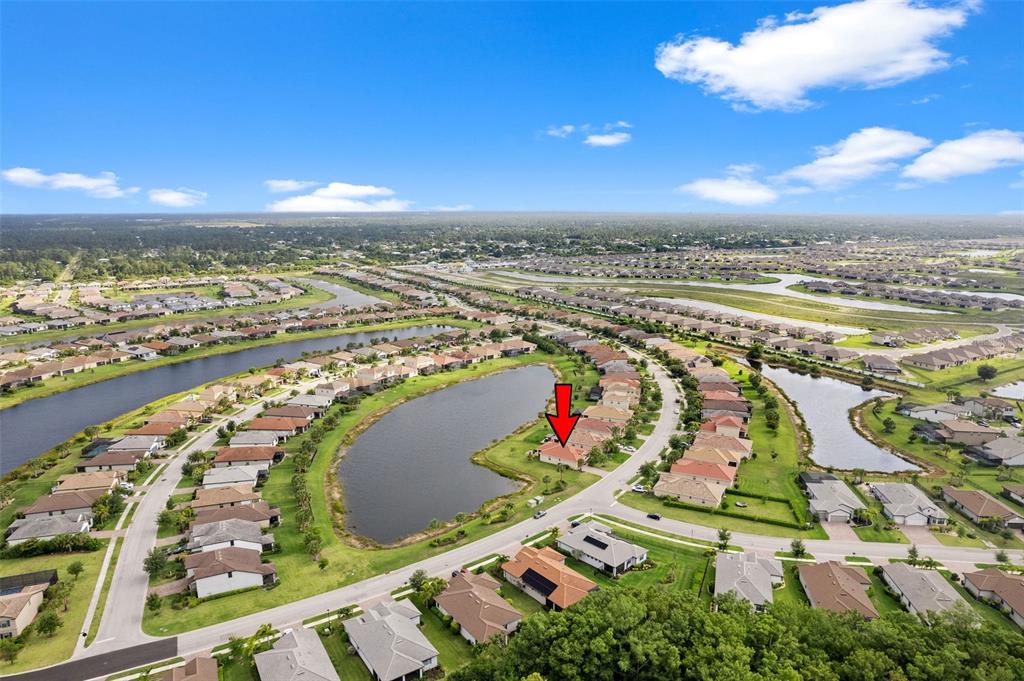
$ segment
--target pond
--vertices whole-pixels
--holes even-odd
[[[1000,386],[992,391],[992,395],[998,397],[1007,399],[1024,400],[1024,381],[1018,381],[1016,382],[1007,384]]]
[[[357,437],[339,463],[338,476],[344,488],[347,521],[350,531],[385,544],[423,530],[432,519],[448,521],[461,512],[472,513],[488,500],[516,490],[517,483],[471,461],[473,454],[537,418],[553,394],[554,375],[549,368],[535,364],[447,387],[397,406]]]
[[[453,328],[445,325],[419,325],[371,332],[348,333],[260,346],[159,367],[84,386],[50,396],[27,401],[0,411],[0,475],[47,451],[90,425],[100,424],[165,396],[187,390],[199,385],[253,368],[273,365],[278,358],[297,358],[304,352],[323,352],[354,343],[364,344],[381,339],[406,338],[436,334]]]
[[[865,401],[891,394],[880,390],[865,390],[858,386],[830,377],[813,378],[782,367],[771,367],[766,365],[761,368],[763,375],[774,383],[797,405],[813,438],[812,460],[819,465],[846,470],[860,469],[886,473],[919,469],[916,465],[877,446],[864,438],[855,431],[848,418],[849,410]]]

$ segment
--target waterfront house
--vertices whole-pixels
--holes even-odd
[[[537,548],[526,545],[510,560],[501,566],[505,579],[519,588],[533,599],[546,606],[558,610],[567,608],[583,599],[587,594],[598,589],[597,584],[565,565],[565,556],[549,547]]]
[[[540,461],[554,465],[563,464],[573,469],[580,469],[587,460],[587,452],[582,448],[568,442],[564,448],[558,441],[549,441],[540,445],[535,451]]]
[[[485,572],[478,574],[463,570],[450,579],[447,587],[436,599],[437,608],[444,615],[451,616],[459,625],[461,634],[471,645],[483,644],[493,640],[507,642],[509,636],[518,627],[523,615],[497,593],[501,583]]]
[[[1003,436],[1003,432],[998,429],[980,425],[972,421],[954,419],[941,422],[936,429],[936,433],[943,441],[970,446],[980,446]]]
[[[948,515],[942,510],[917,487],[909,483],[879,483],[868,483],[872,494],[883,504],[883,514],[897,525],[920,526],[943,525],[948,521]]]
[[[909,411],[909,416],[913,418],[927,421],[933,423],[940,423],[969,416],[969,410],[965,406],[949,402],[912,407]]]

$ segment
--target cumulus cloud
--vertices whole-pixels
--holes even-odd
[[[705,200],[736,205],[747,206],[768,204],[776,201],[779,195],[777,191],[758,181],[742,175],[737,175],[724,178],[702,178],[678,187],[678,191],[690,194]]]
[[[905,168],[902,175],[915,180],[928,181],[944,181],[958,176],[982,173],[1000,167],[1024,163],[1024,133],[1005,129],[993,130],[975,132],[962,138],[943,142],[920,156]]]
[[[273,212],[391,212],[407,210],[412,202],[393,198],[385,198],[370,200],[374,197],[392,197],[395,191],[386,187],[370,185],[358,185],[341,182],[333,182],[306,195],[290,197],[267,205],[266,210]]]
[[[26,187],[60,190],[78,190],[96,198],[119,198],[139,192],[139,187],[123,188],[119,186],[117,174],[107,171],[102,172],[95,176],[73,173],[60,172],[52,174],[46,174],[37,169],[22,167],[15,167],[2,171],[3,178],[13,184]]]
[[[782,181],[798,181],[807,183],[818,189],[836,189],[896,168],[896,161],[912,156],[931,145],[930,140],[905,131],[879,127],[860,129],[834,145],[817,147],[816,152],[818,157],[815,161],[787,170],[776,178]]]
[[[176,189],[162,188],[153,189],[148,191],[149,200],[154,203],[164,206],[176,208],[180,208],[196,206],[204,203],[208,194],[205,192],[185,187],[180,187]]]
[[[617,132],[598,134],[590,134],[584,139],[583,143],[595,147],[612,147],[621,145],[629,142],[632,138],[631,133],[619,131]]]
[[[571,124],[564,124],[566,125],[554,126],[549,127],[545,132],[548,136],[560,138],[565,138],[572,134],[576,130],[576,126]]]
[[[825,87],[848,87],[881,88],[908,81],[951,66],[950,55],[936,48],[937,41],[965,24],[973,5],[969,2],[945,7],[929,7],[913,0],[865,0],[828,7],[819,7],[808,13],[789,13],[781,22],[772,16],[761,20],[756,29],[743,35],[737,45],[715,37],[680,37],[657,46],[655,66],[664,76],[685,83],[698,84],[704,91],[732,102],[735,108],[798,110],[811,106],[808,91]]]
[[[595,147],[613,147],[628,143],[632,138],[631,133],[624,131],[634,127],[630,122],[622,120],[596,126],[588,123],[580,124],[568,124],[550,127],[544,132],[548,136],[564,139],[578,134],[583,136],[582,144]]]
[[[269,179],[264,181],[264,185],[269,191],[274,193],[297,192],[312,187],[317,186],[320,182],[312,181],[305,181],[290,179]]]

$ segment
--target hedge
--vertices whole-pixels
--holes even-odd
[[[748,514],[739,513],[730,509],[725,509],[717,508],[710,511],[708,507],[692,504],[688,504],[674,499],[664,498],[662,500],[663,505],[671,507],[717,514],[740,519],[766,523],[793,529],[801,530],[806,529],[804,524],[791,521],[785,521]]]

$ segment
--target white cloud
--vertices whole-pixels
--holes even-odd
[[[585,138],[583,143],[590,146],[601,147],[612,147],[621,145],[629,142],[632,136],[629,132],[615,132],[603,134],[590,134]]]
[[[370,197],[389,197],[395,195],[391,188],[371,185],[358,185],[340,182],[333,182],[306,195],[290,197],[267,205],[266,210],[273,212],[393,212],[407,210],[412,202],[397,199],[366,200]]]
[[[815,88],[856,86],[868,88],[881,88],[910,80],[949,67],[951,58],[934,45],[937,41],[965,23],[973,5],[966,3],[941,8],[930,7],[911,0],[865,0],[828,7],[819,7],[807,14],[789,13],[781,23],[772,16],[760,21],[756,29],[743,35],[738,44],[712,37],[680,37],[657,46],[655,67],[670,79],[700,85],[704,91],[734,103],[735,108],[798,110],[812,105],[806,94]]]
[[[945,141],[916,159],[904,169],[902,176],[925,181],[944,181],[958,176],[982,173],[999,167],[1024,163],[1024,133],[1004,129],[980,131],[955,140]]]
[[[920,105],[927,104],[940,98],[942,96],[938,94],[929,94],[918,98],[914,99],[910,102],[915,105]]]
[[[73,173],[60,172],[48,175],[35,168],[16,167],[2,171],[3,178],[9,182],[20,186],[58,190],[67,189],[83,191],[90,196],[97,198],[119,198],[139,192],[139,187],[121,188],[118,183],[118,176],[106,170],[95,176]]]
[[[929,140],[905,131],[876,127],[860,129],[832,146],[824,146],[816,148],[817,160],[785,171],[777,179],[784,181],[795,180],[807,183],[819,189],[836,189],[895,168],[897,160],[913,156],[932,144]]]
[[[303,181],[291,179],[269,179],[264,181],[265,187],[271,192],[275,193],[294,192],[303,190],[317,185],[320,183],[315,181]]]
[[[148,191],[148,196],[151,202],[164,206],[179,208],[190,207],[202,204],[207,197],[207,193],[205,192],[185,187],[180,187],[176,189],[162,188],[153,189]]]
[[[779,197],[778,192],[768,186],[750,178],[733,176],[725,178],[702,178],[679,187],[678,191],[685,192],[706,200],[743,206],[773,203]]]
[[[566,125],[552,126],[546,130],[546,135],[559,138],[565,138],[572,134],[576,130],[576,126],[571,124],[564,124]]]
[[[461,212],[473,210],[473,205],[469,204],[456,204],[454,205],[440,205],[432,207],[430,210],[438,212]]]

